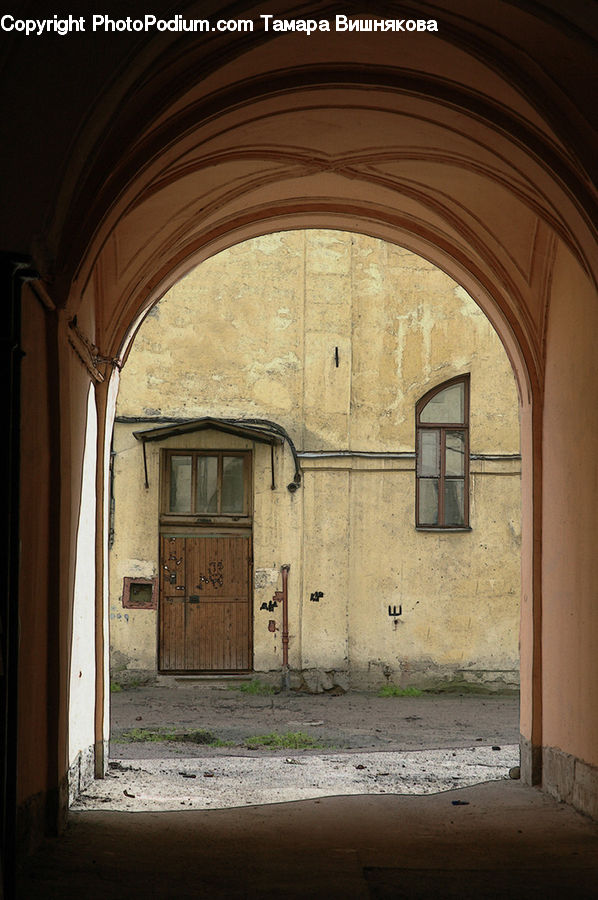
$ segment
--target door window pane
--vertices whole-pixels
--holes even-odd
[[[419,484],[419,501],[418,520],[420,525],[434,525],[438,524],[438,481],[435,479],[420,479]]]
[[[185,513],[191,511],[191,488],[192,460],[191,456],[172,455],[171,460],[170,485],[170,511],[174,513]]]
[[[452,431],[446,431],[446,451],[445,472],[446,476],[463,476],[464,472],[465,437],[464,432]]]
[[[199,456],[197,459],[197,486],[196,511],[198,514],[213,513],[218,513],[218,457],[214,456]]]
[[[440,441],[440,434],[437,430],[420,430],[420,439],[419,470],[418,474],[421,476],[438,476],[440,473],[440,455],[439,451]]]
[[[464,525],[464,482],[462,479],[454,480],[445,480],[445,507],[444,512],[445,524],[448,526],[455,526]]]
[[[465,391],[464,384],[460,382],[444,389],[432,397],[425,406],[420,415],[420,421],[426,423],[459,423],[464,422],[464,401]]]
[[[222,483],[222,501],[221,512],[231,514],[242,514],[244,510],[244,461],[242,457],[231,457],[223,456]]]

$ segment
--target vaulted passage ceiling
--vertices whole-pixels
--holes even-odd
[[[313,34],[266,32],[258,24],[252,34],[164,35],[143,41],[131,35],[93,35],[94,49],[106,46],[106,57],[95,55],[91,77],[65,94],[65,127],[50,152],[76,134],[59,192],[47,183],[46,240],[36,251],[72,312],[100,291],[96,341],[109,356],[121,351],[132,322],[188,268],[227,245],[265,231],[308,226],[336,226],[394,240],[433,260],[465,285],[487,311],[507,342],[509,333],[539,380],[551,266],[560,243],[589,271],[591,267],[593,198],[586,154],[591,122],[583,115],[592,23],[583,18],[582,3],[564,13],[556,3],[499,2],[481,5],[470,0],[437,3],[369,4],[368,17],[437,19],[438,33],[334,32]],[[333,19],[339,11],[334,4],[316,3],[288,10],[239,4],[225,16],[251,18],[270,12],[292,18]],[[88,36],[70,37],[53,78],[58,84],[85,49]],[[24,65],[32,48],[21,40],[17,68]],[[222,16],[222,11],[201,5],[201,17]],[[189,18],[200,13],[192,5],[180,12]],[[119,79],[107,75],[117,61]],[[41,63],[30,61],[30,77]]]

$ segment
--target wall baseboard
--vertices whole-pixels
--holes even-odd
[[[68,816],[68,783],[66,775],[58,787],[47,791],[42,791],[30,797],[18,805],[16,818],[17,824],[16,832],[17,859],[22,859],[33,853],[41,844],[45,838],[55,836],[62,833],[66,827]]]
[[[526,784],[533,786],[541,784],[542,778],[542,748],[533,744],[527,739],[520,735],[520,756],[521,780]]]
[[[542,752],[542,766],[543,772],[542,785],[545,790],[558,800],[566,803],[594,819],[598,821],[598,767],[589,764],[561,750],[551,747],[543,747]]]
[[[95,770],[95,753],[94,746],[92,745],[78,752],[75,759],[69,768],[68,777],[69,799],[69,807],[83,790],[94,780]]]

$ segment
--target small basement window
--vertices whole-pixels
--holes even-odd
[[[132,609],[157,609],[157,577],[150,578],[136,577],[124,577],[123,582],[123,591],[122,600],[123,608]]]

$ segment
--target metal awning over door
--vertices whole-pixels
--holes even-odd
[[[162,441],[174,436],[208,430],[215,430],[259,443],[269,444],[271,447],[272,487],[275,488],[274,469],[274,446],[288,443],[295,461],[295,474],[293,482],[288,486],[289,490],[296,490],[301,482],[301,473],[298,457],[293,441],[283,427],[272,421],[259,419],[231,419],[208,417],[204,417],[193,420],[180,421],[150,429],[133,432],[135,438],[142,442],[144,467],[145,487],[149,486],[145,446],[147,442]]]

